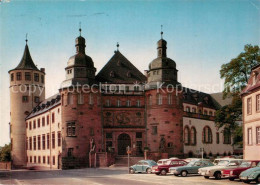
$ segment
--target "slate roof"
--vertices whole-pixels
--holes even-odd
[[[115,51],[115,53],[112,57],[96,76],[96,80],[100,82],[104,82],[118,84],[124,83],[126,84],[139,82],[144,82],[146,81],[146,77],[130,62],[127,58],[118,51]]]
[[[184,87],[183,88],[183,103],[186,103],[196,105],[200,105],[198,104],[202,103],[204,107],[213,108],[211,109],[216,109],[220,108],[220,106],[218,102],[209,94],[192,89]]]
[[[23,69],[36,70],[40,71],[39,70],[34,63],[31,57],[28,45],[26,43],[23,56],[20,62],[17,67],[12,70],[14,70]]]
[[[35,107],[34,107],[32,111],[26,118],[26,120],[27,120],[38,115],[43,113],[46,112],[54,107],[55,107],[61,103],[61,98],[59,93],[56,94],[46,99]]]
[[[228,105],[232,103],[232,97],[225,97],[227,98],[223,99],[223,93],[221,92],[217,93],[210,94],[210,95],[213,99],[214,100],[215,100],[219,107],[224,107],[222,106]]]

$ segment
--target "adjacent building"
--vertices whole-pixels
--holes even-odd
[[[193,157],[198,155],[200,148],[204,148],[204,156],[228,155],[233,153],[232,140],[230,133],[223,128],[216,128],[214,122],[215,112],[222,104],[220,99],[215,96],[183,87],[178,80],[178,71],[175,61],[167,57],[167,42],[162,37],[157,43],[157,56],[148,66],[148,70],[143,74],[117,49],[112,57],[96,75],[95,64],[90,56],[86,55],[86,39],[80,36],[76,38],[76,54],[69,58],[65,69],[66,77],[57,93],[45,100],[44,87],[44,69],[38,70],[31,58],[27,44],[22,61],[14,70],[9,71],[11,88],[23,85],[27,87],[25,92],[11,92],[11,131],[13,164],[17,166],[22,165],[39,165],[52,168],[75,168],[90,165],[91,153],[96,153],[99,161],[107,161],[107,153],[112,153],[116,156],[126,156],[127,146],[131,147],[131,156],[144,156],[144,149],[148,149],[150,158],[161,153],[167,153],[169,157],[174,156],[182,157],[187,156]],[[37,89],[33,94],[29,94],[31,85]]]
[[[254,159],[260,159],[260,65],[258,65],[253,68],[247,85],[241,94],[242,98],[243,108],[243,134],[244,158],[245,159],[249,160]]]

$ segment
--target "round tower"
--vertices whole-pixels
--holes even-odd
[[[10,125],[11,147],[12,145],[11,151],[12,161],[14,167],[20,167],[26,165],[26,125],[25,120],[26,116],[30,113],[35,106],[45,99],[45,72],[44,68],[38,69],[34,63],[31,57],[28,45],[26,39],[26,43],[23,56],[20,62],[17,67],[9,71],[10,81]]]

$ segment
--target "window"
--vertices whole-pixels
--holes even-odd
[[[134,86],[134,90],[135,92],[139,91],[139,86]]]
[[[139,107],[141,106],[141,101],[139,100],[136,101],[136,106]]]
[[[39,82],[39,74],[38,73],[34,73],[34,80],[35,82]]]
[[[41,150],[41,136],[39,134],[37,140],[38,138],[38,150]]]
[[[47,125],[49,125],[49,115],[47,115]]]
[[[22,96],[22,102],[24,103],[28,102],[28,96]]]
[[[55,165],[55,156],[53,156],[52,164]]]
[[[59,130],[58,135],[58,146],[61,146],[61,132]]]
[[[190,131],[188,127],[186,126],[184,129],[184,144],[188,145],[190,142],[189,143],[190,137]]]
[[[76,133],[75,122],[69,122],[71,123],[67,123],[67,136],[76,136]]]
[[[129,86],[126,86],[125,89],[126,92],[129,92]]]
[[[42,149],[45,150],[45,134],[43,134],[42,137]]]
[[[196,113],[196,108],[192,108],[192,112],[195,113]]]
[[[37,123],[38,129],[40,126],[40,118],[39,120],[38,118]]]
[[[94,101],[93,103],[93,94],[91,92],[89,95],[89,104],[92,105],[93,105]]]
[[[38,162],[36,160],[36,156],[34,156],[34,163]]]
[[[42,117],[42,126],[45,126],[45,117]]]
[[[25,72],[25,80],[27,81],[31,81],[31,73],[29,72]]]
[[[46,158],[47,157],[43,156],[43,164],[47,163],[46,162]]]
[[[170,141],[167,145],[168,148],[172,148],[173,147],[173,143],[171,142]]]
[[[203,132],[203,137],[202,140],[203,138],[203,143],[212,143],[212,132],[209,126],[205,126],[207,127],[204,127]]]
[[[247,100],[247,114],[252,114],[252,100],[253,99],[249,98]]]
[[[119,100],[117,100],[117,107],[120,107],[121,105],[121,101]]]
[[[149,105],[152,105],[152,95],[149,95],[148,101]]]
[[[157,135],[157,126],[152,126],[152,133],[153,135]]]
[[[50,157],[48,155],[47,160],[47,164],[50,164]]]
[[[186,112],[190,112],[190,107],[187,106],[186,108]]]
[[[36,129],[36,121],[34,119],[33,124],[33,128]]]
[[[34,102],[37,103],[41,102],[40,101],[40,98],[37,96],[34,97]]]
[[[49,144],[50,146],[50,135],[51,134],[47,133],[47,149],[51,148],[50,147]]]
[[[195,145],[196,143],[196,130],[193,126],[191,129],[190,140],[191,145]]]
[[[11,81],[14,81],[14,73],[12,73],[11,76]]]
[[[231,133],[229,129],[224,129],[224,144],[231,144]]]
[[[256,143],[259,144],[260,144],[260,127],[256,127]]]
[[[157,94],[156,98],[157,100],[157,105],[162,105],[162,95],[161,94]]]
[[[30,137],[29,140],[29,150],[32,150],[32,137]]]
[[[44,75],[41,75],[41,83],[44,83]]]
[[[28,150],[28,141],[29,143],[28,137],[26,137],[26,150]]]
[[[252,128],[248,128],[248,139],[247,137],[248,141],[248,145],[252,145]]]
[[[32,128],[32,125],[30,121],[29,123],[29,130],[33,129]]]
[[[32,156],[30,156],[30,163],[32,163]]]
[[[172,105],[172,94],[168,94],[168,105]]]
[[[211,110],[210,112],[209,110],[209,115],[212,116],[213,115]]]
[[[260,94],[256,96],[256,111],[260,111]]]
[[[33,139],[33,149],[36,150],[36,136],[34,136]]]
[[[129,100],[127,100],[126,105],[128,107],[132,106],[131,105],[131,101]]]
[[[55,113],[52,113],[52,123],[56,122],[55,121]]]
[[[107,139],[112,139],[112,133],[110,132],[109,134],[107,131],[106,136]]]
[[[81,93],[79,93],[78,96],[78,104],[84,104],[84,95]]]
[[[55,148],[55,132],[52,132],[52,148]]]
[[[73,155],[73,148],[68,148],[68,157],[74,156]]]
[[[73,97],[72,93],[68,93],[67,103],[68,105],[72,105],[73,103]]]
[[[136,132],[136,138],[142,138],[142,132]]]
[[[119,86],[115,86],[115,91],[118,92],[119,92],[120,88]]]
[[[206,110],[204,110],[204,115],[208,115],[208,111]]]
[[[108,98],[106,101],[106,106],[109,107],[110,105],[110,100]]]
[[[41,158],[42,157],[38,156],[38,163],[41,163]]]
[[[18,81],[22,80],[21,72],[17,72],[16,75],[17,82]]]
[[[219,133],[217,131],[216,136],[216,142],[218,145],[220,141],[219,140]]]

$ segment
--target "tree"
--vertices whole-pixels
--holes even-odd
[[[11,161],[11,144],[5,144],[5,146],[3,147],[1,147],[0,152],[0,161]]]
[[[242,126],[237,123],[238,120],[241,120],[242,112],[242,101],[240,95],[240,93],[247,84],[248,80],[250,76],[251,70],[255,65],[260,64],[260,50],[259,46],[253,46],[249,44],[244,46],[244,52],[240,53],[237,57],[233,59],[228,63],[222,65],[221,67],[220,74],[222,79],[225,79],[224,84],[225,87],[223,91],[223,99],[230,97],[232,98],[232,104],[224,106],[218,110],[217,109],[215,122],[217,127],[223,127],[230,129],[230,130],[234,137],[234,144],[240,144],[242,139]]]

